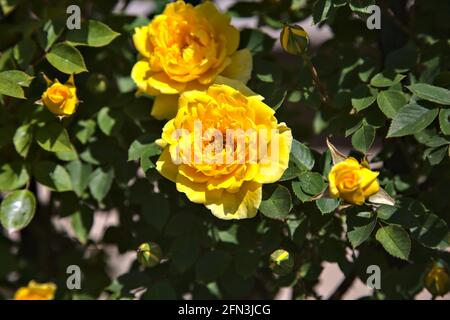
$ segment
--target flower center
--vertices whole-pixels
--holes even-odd
[[[70,96],[70,92],[68,88],[66,86],[62,85],[57,85],[50,88],[48,96],[51,101],[56,104],[60,104]]]

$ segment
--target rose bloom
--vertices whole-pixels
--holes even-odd
[[[331,170],[328,177],[329,181],[329,189],[332,196],[337,198],[341,198],[350,204],[362,205],[368,197],[377,193],[380,189],[377,177],[379,173],[372,171],[358,162],[355,158],[350,157],[345,160],[334,165]]]
[[[249,50],[245,49],[237,51],[240,35],[238,30],[230,24],[230,17],[219,12],[212,2],[207,1],[195,7],[182,1],[178,1],[167,5],[163,13],[155,17],[150,24],[136,29],[133,38],[134,44],[140,55],[140,59],[132,69],[131,76],[137,85],[139,92],[156,96],[151,115],[158,119],[171,119],[177,113],[177,100],[180,93],[193,89],[203,89],[213,82],[219,74],[245,83],[249,80],[252,68],[252,57]]]
[[[14,300],[53,300],[56,289],[56,285],[52,283],[45,283],[41,284],[34,281],[30,281],[27,287],[23,287],[18,289],[15,294]]]
[[[69,79],[65,84],[61,84],[57,79],[52,83],[42,95],[41,101],[48,109],[48,110],[56,115],[63,117],[72,115],[76,110],[77,105],[79,101],[76,94],[76,88],[74,82],[72,74]]]
[[[262,97],[256,95],[240,82],[226,80],[227,84],[215,84],[202,91],[196,90],[183,93],[180,97],[176,116],[164,126],[161,141],[157,141],[164,148],[156,165],[157,170],[166,178],[176,183],[177,190],[186,194],[190,201],[203,204],[217,217],[223,219],[241,219],[255,217],[262,199],[262,184],[277,182],[288,166],[289,156],[292,140],[291,130],[283,123],[279,123],[274,115],[274,110],[261,101]],[[267,139],[249,139],[249,136],[231,135],[233,144],[226,143],[224,148],[220,148],[225,143],[224,139],[231,130],[247,132],[258,131],[267,132]],[[201,123],[205,130],[200,139],[200,146],[196,144],[195,123]],[[266,147],[266,152],[256,152],[261,146]],[[213,130],[216,135],[208,135]],[[185,132],[178,136],[179,131]],[[257,141],[254,145],[250,140]],[[213,161],[218,159],[227,161]]]

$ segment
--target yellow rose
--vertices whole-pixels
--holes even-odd
[[[76,88],[74,82],[72,74],[69,79],[65,84],[61,84],[58,80],[50,84],[46,91],[42,94],[42,102],[48,109],[50,111],[56,115],[63,117],[72,115],[76,110],[77,105],[79,101],[76,94]]]
[[[356,159],[350,157],[345,160],[334,165],[331,170],[328,177],[329,181],[329,189],[332,196],[338,198],[338,197],[343,199],[350,204],[362,205],[368,197],[377,193],[380,188],[377,178],[379,173],[373,171],[359,163]]]
[[[226,80],[227,84],[215,84],[202,91],[196,90],[183,93],[180,97],[176,116],[163,127],[162,139],[157,142],[161,146],[165,146],[156,165],[157,170],[166,178],[176,183],[177,190],[186,194],[190,201],[203,204],[217,217],[223,219],[239,219],[255,217],[262,198],[262,184],[275,182],[280,179],[288,165],[290,151],[292,140],[291,130],[283,123],[279,123],[274,115],[274,110],[261,101],[262,97],[255,95],[240,82]]]
[[[136,29],[133,38],[134,45],[140,54],[140,60],[134,65],[131,75],[138,87],[138,91],[156,96],[151,114],[158,119],[170,119],[176,114],[178,95],[185,91],[195,89],[203,89],[213,82],[219,74],[245,83],[249,80],[252,68],[252,57],[250,51],[246,49],[237,51],[240,35],[238,30],[230,24],[230,17],[220,13],[212,2],[207,1],[195,7],[182,1],[178,1],[167,5],[163,13],[155,17],[150,24]]]
[[[30,281],[27,287],[23,287],[18,289],[15,294],[14,300],[53,300],[55,293],[56,289],[56,285],[52,283],[45,283],[41,284],[34,281]]]

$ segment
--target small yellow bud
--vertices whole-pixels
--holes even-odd
[[[46,79],[48,86],[47,90],[42,94],[41,102],[46,106],[49,111],[56,115],[60,117],[64,117],[72,115],[76,110],[76,108],[79,102],[76,92],[76,87],[74,81],[73,75],[71,75],[68,80],[65,84],[60,83],[57,79],[52,83],[47,77]]]
[[[144,243],[139,246],[137,250],[137,257],[138,261],[142,266],[147,267],[152,267],[160,263],[160,261],[162,256],[162,252],[160,247],[158,244],[151,242],[147,242],[149,243]]]
[[[269,267],[271,268],[273,272],[279,275],[285,275],[292,271],[292,270],[294,266],[294,261],[290,253],[285,250],[281,249],[278,249],[271,254],[270,259],[270,263]]]
[[[55,295],[56,287],[55,283],[39,283],[32,280],[29,283],[27,287],[22,287],[17,290],[14,296],[14,300],[53,300]]]
[[[309,37],[305,30],[301,27],[297,25],[285,25],[282,30],[280,36],[280,40],[281,46],[287,53],[300,56],[304,54],[307,50],[309,42]]]
[[[425,278],[425,286],[430,293],[434,296],[442,296],[450,291],[450,284],[449,271],[448,267],[444,261],[440,260],[433,263]]]

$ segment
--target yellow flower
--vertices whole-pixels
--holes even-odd
[[[48,109],[50,111],[56,115],[63,117],[72,115],[76,111],[76,107],[79,101],[76,94],[76,88],[74,82],[73,76],[72,74],[65,84],[61,84],[57,79],[52,83],[42,95],[42,102]]]
[[[23,287],[18,289],[15,294],[14,300],[53,300],[55,295],[56,287],[55,283],[45,283],[41,284],[34,281],[30,281],[27,287]]]
[[[368,197],[377,193],[380,189],[377,177],[379,173],[373,171],[359,163],[356,159],[350,157],[338,163],[333,166],[328,176],[329,182],[329,189],[332,196],[341,198],[350,204],[362,205]]]
[[[256,95],[240,82],[221,79],[226,83],[215,84],[204,90],[196,90],[183,93],[180,97],[176,116],[164,126],[161,140],[157,143],[164,148],[156,166],[157,170],[166,178],[176,183],[177,190],[186,194],[190,201],[203,204],[217,217],[223,219],[239,219],[255,217],[262,198],[262,184],[275,182],[280,179],[288,165],[290,151],[292,140],[291,130],[283,123],[279,123],[274,115],[274,110],[261,101],[262,97]]]
[[[230,17],[219,12],[213,3],[208,1],[195,7],[182,1],[178,1],[167,5],[163,13],[155,17],[150,24],[136,29],[133,38],[134,45],[140,54],[140,60],[134,65],[131,76],[137,85],[139,92],[156,96],[153,107],[152,114],[156,119],[170,119],[176,114],[178,95],[185,91],[195,89],[203,89],[213,82],[219,74],[245,83],[249,80],[252,68],[252,57],[249,50],[245,49],[237,51],[240,35],[238,30],[230,24]]]

